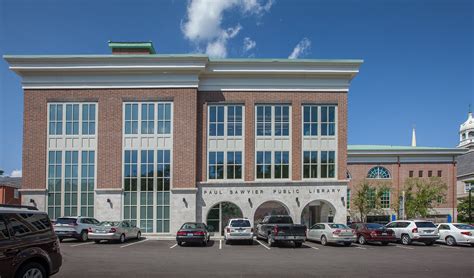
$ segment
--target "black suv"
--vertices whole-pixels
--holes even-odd
[[[39,212],[35,207],[6,205],[0,205],[0,277],[47,277],[59,271],[62,261],[58,239],[54,232],[48,216],[45,212]]]

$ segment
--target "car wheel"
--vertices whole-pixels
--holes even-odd
[[[140,240],[141,238],[141,233],[142,232],[138,231],[137,236],[137,240]]]
[[[102,241],[100,240],[94,240],[95,243],[98,244]]]
[[[125,235],[123,234],[121,234],[119,241],[120,243],[124,243],[126,239],[125,240]]]
[[[80,235],[80,239],[83,243],[84,242],[88,240],[88,235],[87,230],[86,232],[85,230],[81,232]]]
[[[178,246],[182,246],[184,244],[180,241],[178,241],[177,244]]]
[[[16,277],[29,278],[37,278],[47,277],[45,269],[42,265],[36,262],[30,262],[21,267],[18,272]]]
[[[451,236],[446,237],[446,241],[445,239],[447,245],[450,246],[455,246],[457,244],[455,238]]]
[[[364,236],[362,235],[360,235],[358,239],[358,243],[361,245],[365,245],[366,244],[366,240]]]
[[[325,237],[324,234],[321,238],[321,244],[324,246],[326,246],[328,242],[327,241],[326,235]]]
[[[302,247],[302,244],[304,243],[300,242],[296,242],[294,243],[296,248],[298,248]]]
[[[267,240],[269,246],[272,247],[275,245],[275,241],[272,239],[271,235],[268,235]]]
[[[403,245],[410,245],[412,240],[410,239],[409,235],[405,234],[403,236],[402,234],[401,241]]]

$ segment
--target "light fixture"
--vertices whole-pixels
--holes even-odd
[[[182,200],[185,205],[186,209],[188,206],[188,205],[187,201],[183,196]]]
[[[299,199],[300,198],[296,197],[296,202],[299,208],[300,204]]]
[[[108,202],[106,203],[111,203],[111,201],[108,197],[106,201]]]
[[[346,206],[345,202],[345,198],[343,195],[341,198],[342,205],[345,207]]]
[[[251,208],[253,207],[253,206],[252,202],[250,198],[248,198],[248,201]]]

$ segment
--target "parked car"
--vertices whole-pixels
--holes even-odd
[[[207,246],[207,244],[210,240],[210,232],[208,227],[203,223],[192,222],[184,223],[178,231],[176,237],[177,243],[180,247],[184,243],[200,243],[204,246]]]
[[[424,220],[397,220],[387,224],[386,227],[394,231],[396,237],[399,242],[400,240],[402,244],[407,245],[411,244],[413,241],[422,242],[429,246],[434,244],[435,241],[439,239],[439,235],[438,230],[436,226],[433,222]]]
[[[112,241],[117,241],[122,243],[129,239],[135,238],[137,240],[141,238],[141,230],[135,225],[129,221],[106,221],[102,222],[94,228],[90,228],[89,233],[89,239],[95,240],[95,243],[99,243],[103,240]]]
[[[256,232],[257,239],[265,239],[270,246],[274,246],[277,242],[293,242],[296,247],[301,247],[303,243],[306,239],[306,225],[294,224],[291,217],[286,215],[273,215],[271,216],[266,216],[261,223],[257,225]]]
[[[65,217],[57,218],[54,225],[54,230],[61,241],[66,238],[74,238],[84,242],[88,240],[88,233],[90,229],[95,229],[100,222],[94,218],[88,217],[83,217],[79,216],[77,217]]]
[[[253,239],[254,233],[253,229],[249,220],[245,218],[236,218],[234,219],[230,219],[228,224],[224,230],[224,237],[226,244],[235,241],[244,241],[248,242],[251,246],[253,243]]]
[[[438,225],[438,229],[440,237],[438,241],[445,242],[447,245],[452,246],[459,244],[469,244],[474,247],[474,226],[468,224],[456,223],[442,223]]]
[[[0,275],[2,278],[15,277],[48,277],[58,272],[62,264],[62,258],[58,238],[54,232],[48,216],[45,212],[40,212],[33,207],[6,205],[0,205]]]
[[[387,245],[391,242],[396,242],[397,240],[393,231],[385,227],[384,225],[376,223],[354,223],[349,226],[355,230],[357,241],[359,244],[363,245],[367,243],[379,242],[383,245]]]
[[[307,236],[308,240],[317,241],[324,245],[331,243],[342,244],[346,246],[350,246],[356,240],[356,236],[355,231],[344,224],[330,223],[318,223],[309,228]]]

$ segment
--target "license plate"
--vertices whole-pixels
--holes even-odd
[[[192,237],[193,235],[193,233],[187,233],[187,234],[188,237]]]
[[[98,230],[95,232],[100,233],[105,233],[105,230]]]
[[[389,235],[386,233],[382,233],[383,236]]]

